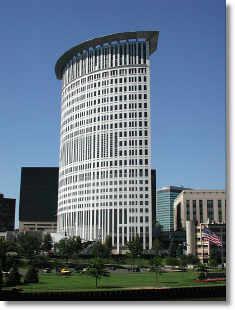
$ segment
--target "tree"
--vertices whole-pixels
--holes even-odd
[[[210,253],[209,264],[214,267],[215,266],[216,266],[222,262],[221,257],[221,248],[219,248],[216,246],[212,244],[210,244]]]
[[[179,259],[179,266],[180,266],[183,273],[182,275],[184,275],[184,271],[185,273],[187,270],[187,263],[188,265],[187,257],[186,255],[182,255]]]
[[[155,257],[151,260],[150,265],[151,263],[151,269],[155,274],[156,283],[160,282],[159,281],[159,277],[161,273],[162,262],[160,258],[159,257]]]
[[[7,278],[6,285],[9,286],[14,286],[20,284],[21,276],[19,272],[18,273],[18,268],[15,266],[14,265],[11,269]]]
[[[29,258],[33,256],[38,254],[40,250],[41,244],[41,237],[39,234],[31,232],[27,232],[25,233],[21,233],[18,235],[17,242],[18,240],[20,254],[25,257]]]
[[[3,268],[4,271],[4,267],[6,262],[6,260],[7,244],[5,240],[1,239],[0,240],[0,264],[1,268]]]
[[[71,255],[70,254],[68,247],[68,243],[66,238],[63,239],[62,239],[57,243],[55,245],[56,252],[57,252],[59,256],[66,258],[67,258]]]
[[[198,272],[199,272],[198,277],[199,280],[202,280],[206,278],[207,276],[207,269],[205,265],[203,264],[199,264],[197,268]]]
[[[81,250],[82,248],[81,238],[78,235],[77,237],[65,238],[60,240],[55,246],[56,250],[60,256],[64,257],[67,259],[70,257],[77,256]]]
[[[48,258],[45,256],[40,255],[33,257],[33,259],[31,261],[31,265],[38,269],[43,268],[51,268],[51,262],[49,262]]]
[[[24,282],[25,283],[37,283],[39,282],[38,271],[34,266],[30,266],[25,275]]]
[[[42,247],[43,250],[48,252],[51,251],[53,243],[52,240],[51,236],[48,232],[44,237]]]
[[[6,255],[4,267],[4,271],[9,271],[13,266],[17,266],[19,265],[19,261],[15,256],[7,255]]]
[[[187,263],[193,265],[197,265],[199,262],[199,260],[197,256],[190,254],[188,255],[187,256]]]
[[[107,256],[110,256],[112,252],[112,237],[108,235],[108,237],[107,235],[104,243],[105,249],[106,247]]]
[[[3,285],[3,275],[1,265],[0,263],[0,291]]]
[[[109,272],[106,270],[102,260],[101,259],[97,259],[93,262],[94,263],[90,265],[85,273],[90,276],[94,277],[96,282],[96,289],[98,286],[98,280],[99,280],[103,277],[107,277],[109,276]]]
[[[80,236],[75,236],[71,238],[70,241],[70,245],[72,249],[73,256],[78,256],[83,247],[82,248],[82,244]]]
[[[208,261],[209,266],[214,267],[216,267],[218,265],[218,261],[215,259],[216,258],[210,257]]]
[[[130,251],[132,257],[135,257],[141,255],[143,251],[143,248],[141,240],[139,236],[137,235],[136,237],[127,243],[128,250]]]
[[[188,263],[188,259],[186,255],[181,255],[183,256],[180,256],[179,260],[179,264],[182,269],[185,270],[186,266],[187,268]]]
[[[177,258],[178,257],[183,255],[183,251],[184,247],[183,244],[179,243],[180,244],[177,244],[175,252]]]
[[[174,266],[178,265],[178,263],[179,263],[177,258],[173,257],[166,257],[165,260],[165,265]]]
[[[101,241],[98,241],[93,244],[92,252],[92,256],[96,257],[97,258],[106,258],[110,256],[111,252],[111,250],[106,244],[102,244]]]
[[[152,245],[152,250],[153,250],[155,255],[158,255],[159,254],[159,250],[161,245],[160,246],[160,242],[158,238],[154,238]]]

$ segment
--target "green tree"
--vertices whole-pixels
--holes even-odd
[[[24,283],[37,283],[39,282],[38,271],[34,266],[30,266],[27,271],[24,278]]]
[[[11,256],[10,256],[8,252],[10,252],[14,250],[15,248],[15,243],[13,249],[13,243],[10,241],[5,240],[1,239],[0,240],[0,264],[2,268],[4,271],[8,271],[13,264],[11,263],[16,260],[16,258]]]
[[[4,271],[9,271],[13,266],[17,266],[18,268],[19,262],[19,261],[17,257],[9,255],[6,255],[4,267]]]
[[[214,267],[214,266],[218,266],[216,265],[221,264],[221,248],[219,248],[216,246],[212,244],[210,246],[210,253],[209,264]]]
[[[174,266],[178,265],[179,263],[178,259],[174,257],[169,257],[171,256],[165,258],[165,265]]]
[[[139,236],[137,235],[136,237],[127,243],[128,250],[130,251],[132,257],[136,257],[141,255],[143,251],[143,248],[141,240]]]
[[[159,254],[160,246],[161,248],[160,240],[158,238],[154,238],[152,245],[152,249],[155,255],[158,255]]]
[[[181,257],[180,255],[179,261],[178,259],[179,265],[183,270],[185,270],[186,266],[187,268],[188,263],[188,259],[186,255],[182,255]]]
[[[4,267],[6,262],[7,244],[6,241],[2,239],[0,239],[0,264],[1,268],[3,268],[4,271]]]
[[[21,255],[25,257],[29,258],[35,255],[38,255],[40,251],[41,243],[41,237],[39,234],[31,232],[28,232],[24,233],[20,233],[17,238],[17,241],[19,245],[19,250]]]
[[[71,238],[70,241],[70,246],[72,250],[72,255],[74,256],[78,256],[83,247],[82,248],[82,244],[80,236],[75,236]]]
[[[139,236],[137,235],[136,237],[127,243],[127,247],[129,251],[128,256],[130,256],[132,263],[132,271],[134,268],[136,258],[142,254],[143,252],[143,248],[141,240]]]
[[[104,245],[106,249],[107,255],[110,256],[112,252],[112,237],[108,235],[105,240]]]
[[[189,254],[191,255],[187,255],[187,263],[190,265],[197,265],[199,262],[199,260],[197,256],[193,255]]]
[[[160,283],[159,282],[159,278],[161,273],[162,261],[160,257],[155,257],[150,261],[151,267],[151,272],[152,270],[155,274],[155,276],[156,284]]]
[[[182,272],[182,276],[184,276],[184,273],[187,272],[187,268],[188,262],[187,257],[186,255],[182,255],[181,257],[180,255],[179,261],[178,259],[179,265],[181,268]]]
[[[218,265],[218,261],[215,259],[216,258],[210,257],[208,261],[209,266],[214,267],[216,267]]]
[[[11,269],[7,278],[6,285],[9,286],[13,286],[18,285],[22,282],[19,281],[21,280],[21,276],[19,272],[17,267],[15,266],[14,265]]]
[[[82,245],[81,240],[79,236],[75,237],[61,239],[57,244],[56,242],[55,248],[59,256],[63,257],[67,259],[70,257],[73,257],[78,255],[82,248]]]
[[[48,251],[47,252],[52,250],[53,243],[52,240],[51,235],[48,233],[44,236],[43,241],[42,248],[44,251]]]
[[[49,263],[48,257],[40,255],[33,257],[33,259],[31,261],[31,265],[38,269],[43,268],[51,268],[52,263],[50,261]]]
[[[198,275],[198,279],[201,280],[205,279],[207,276],[207,267],[203,264],[199,264],[197,267]]]
[[[95,284],[97,289],[98,285],[98,280],[99,280],[103,277],[108,277],[109,275],[109,273],[105,268],[103,261],[100,259],[96,259],[88,268],[86,272],[85,272],[86,274],[95,278]]]
[[[0,291],[3,285],[3,276],[1,264],[0,265]]]
[[[70,256],[70,253],[67,240],[65,237],[64,239],[62,239],[57,243],[55,244],[55,248],[58,255],[62,257],[67,258]]]
[[[103,243],[100,241],[98,241],[94,243],[92,250],[92,256],[98,258],[106,258],[110,256],[111,252],[111,251],[110,247],[105,244],[101,244]]]

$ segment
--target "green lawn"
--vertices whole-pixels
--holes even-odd
[[[162,273],[159,278],[159,282],[157,284],[155,278],[155,274],[151,272],[131,273],[124,272],[122,273],[114,273],[110,274],[110,277],[102,278],[99,282],[99,289],[119,289],[132,288],[155,287],[176,287],[206,285],[218,285],[225,284],[220,282],[216,283],[199,283],[192,281],[197,278],[196,273],[190,271],[188,272],[174,272]],[[95,279],[91,277],[86,275],[74,274],[70,276],[63,276],[53,273],[49,274],[40,274],[39,283],[35,284],[20,285],[18,288],[22,288],[25,292],[38,291],[70,291],[91,290],[95,289]]]

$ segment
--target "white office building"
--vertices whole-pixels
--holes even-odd
[[[118,253],[123,251],[127,242],[138,234],[143,242],[143,249],[150,249],[152,245],[151,167],[151,137],[150,114],[150,56],[157,47],[158,31],[147,31],[143,32],[133,32],[119,33],[90,40],[75,46],[60,57],[55,68],[57,78],[62,80],[61,107],[61,124],[58,203],[57,222],[57,232],[65,233],[69,236],[78,235],[84,240],[105,240],[106,236],[111,236],[114,250]]]
[[[213,223],[222,224],[226,223],[226,198],[225,191],[221,190],[195,190],[190,189],[186,190],[183,190],[177,197],[174,202],[174,229],[177,230],[182,228],[185,229],[186,227],[186,221],[191,221],[197,225],[201,223]]]

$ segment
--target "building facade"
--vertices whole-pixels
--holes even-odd
[[[149,249],[152,245],[151,157],[150,94],[150,62],[149,57],[155,50],[157,46],[158,32],[147,31],[145,32],[135,32],[119,33],[87,41],[76,46],[60,57],[55,68],[57,78],[62,80],[60,153],[58,207],[58,232],[65,233],[69,235],[78,235],[84,240],[105,240],[106,236],[111,235],[113,247],[118,253],[124,249],[127,242],[138,234],[143,241],[143,249]]]
[[[196,225],[202,223],[211,223],[224,224],[226,221],[226,200],[225,191],[221,190],[183,190],[177,197],[174,202],[174,230],[186,229],[186,221],[193,221]]]
[[[157,170],[153,169],[151,171],[151,192],[152,198],[151,196],[152,208],[152,226],[154,227],[156,223],[156,171]]]
[[[186,242],[187,250],[186,255],[193,255],[197,256],[201,263],[208,263],[209,258],[214,258],[218,262],[224,264],[226,261],[226,224],[221,224],[223,223],[217,224],[201,223],[197,225],[192,221],[186,221]],[[203,238],[202,232],[204,228],[207,228],[214,233],[221,239],[222,243],[222,247],[217,246]]]
[[[16,200],[11,198],[5,198],[3,194],[0,193],[0,232],[12,231],[14,230],[15,222],[15,204]]]
[[[156,216],[157,220],[160,225],[163,232],[173,232],[174,230],[174,202],[176,197],[185,189],[184,187],[172,186],[167,186],[157,190],[157,201]]]
[[[21,170],[20,201],[19,204],[19,231],[36,231],[55,232],[57,227],[57,218],[58,184],[58,175],[59,171],[58,167],[23,167]]]

